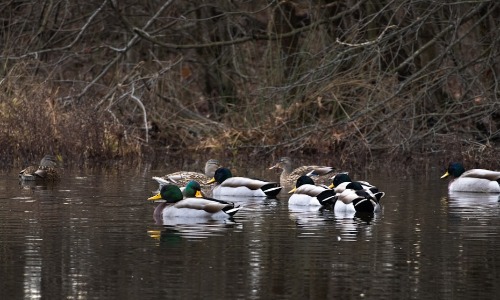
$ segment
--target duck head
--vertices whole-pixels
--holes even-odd
[[[201,190],[201,186],[200,185],[197,181],[192,180],[188,182],[183,191],[184,196],[187,197],[203,197]]]
[[[304,175],[302,175],[297,179],[296,184],[294,188],[288,192],[290,194],[295,192],[297,188],[298,188],[303,185],[307,184],[311,184],[313,185],[315,184],[313,180],[308,176]]]
[[[227,179],[232,177],[232,174],[230,170],[226,168],[218,168],[215,172],[214,177],[206,184],[210,184],[216,182],[219,184],[220,184],[226,180]]]
[[[163,199],[161,200],[166,200],[167,203],[174,203],[179,201],[183,199],[183,195],[179,187],[175,185],[169,184],[162,186],[159,193],[147,199],[148,200],[153,201]]]
[[[334,176],[331,178],[332,182],[332,184],[328,187],[331,189],[335,187],[336,187],[342,183],[347,182],[352,182],[352,180],[349,176],[347,172],[343,172],[345,173],[339,173]]]
[[[269,168],[270,169],[284,169],[288,171],[291,171],[292,163],[291,159],[288,157],[281,157],[277,163]]]
[[[444,178],[448,176],[451,176],[456,178],[461,176],[465,171],[465,170],[462,164],[457,162],[454,162],[450,163],[446,171],[441,177],[442,178]]]
[[[42,167],[49,168],[47,167],[53,168],[57,167],[59,162],[62,162],[62,157],[58,155],[59,156],[49,155],[45,155],[40,162],[40,165],[38,166]]]
[[[206,162],[205,167],[205,175],[212,177],[217,169],[222,166],[221,165],[217,159],[210,159]]]

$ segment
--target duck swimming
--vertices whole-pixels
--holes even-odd
[[[19,172],[19,178],[23,181],[35,181],[54,182],[59,180],[60,178],[59,172],[57,171],[58,163],[58,158],[53,155],[45,155],[40,162],[39,166],[30,166],[24,169]]]
[[[288,205],[309,206],[321,206],[330,205],[334,203],[335,199],[335,192],[325,186],[315,185],[314,181],[308,176],[304,175],[298,178],[296,182],[296,186],[288,193],[292,193],[289,199]]]
[[[326,166],[306,165],[298,167],[293,169],[292,163],[292,159],[289,157],[281,157],[277,163],[268,169],[282,169],[282,172],[280,176],[280,185],[285,186],[293,186],[298,178],[303,175],[307,175],[314,178],[313,181],[322,183],[321,182],[326,179],[329,174],[333,173],[335,169],[332,167]]]
[[[466,171],[461,163],[455,162],[449,163],[449,165],[445,173],[440,177],[443,178],[450,176],[454,179],[449,182],[448,189],[451,192],[473,192],[496,193],[500,193],[500,172],[483,169],[471,169]]]
[[[184,198],[183,194],[178,186],[172,184],[168,184],[162,186],[158,194],[148,198],[149,201],[154,201],[159,203],[154,212],[155,218],[161,217],[163,220],[171,218],[200,218],[213,219],[217,220],[230,218],[242,207],[235,207],[234,203],[218,200],[195,197]]]
[[[373,193],[364,189],[364,187],[358,182],[351,182],[345,190],[340,193],[336,193],[337,201],[335,202],[334,211],[339,212],[345,213],[354,212],[373,213],[381,210],[380,199],[386,194],[383,192]]]
[[[347,172],[343,172],[335,175],[331,178],[332,183],[330,184],[329,188],[335,190],[336,193],[340,193],[344,191],[347,187],[349,184],[353,182]],[[380,190],[373,185],[365,181],[354,181],[361,185],[361,189],[366,191],[370,191],[372,193],[376,193]],[[358,189],[359,185],[351,185],[351,187],[355,187],[355,189]]]
[[[243,177],[233,177],[231,171],[226,168],[220,168],[215,171],[214,177],[207,184],[217,183],[213,190],[213,197],[228,196],[257,197],[267,197],[272,198],[276,197],[282,188],[278,183]]]

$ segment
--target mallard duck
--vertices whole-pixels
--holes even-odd
[[[496,193],[500,193],[500,172],[483,169],[473,169],[466,171],[461,163],[455,162],[450,163],[445,173],[440,177],[443,178],[450,176],[454,178],[449,182],[448,190],[451,192],[477,192]]]
[[[185,218],[204,218],[220,220],[232,217],[242,207],[235,207],[234,203],[218,200],[194,197],[185,198],[182,192],[178,186],[172,184],[162,185],[159,193],[147,199],[147,200],[161,203],[155,208],[154,216],[157,217],[161,216],[163,220],[176,217]]]
[[[58,162],[58,158],[53,155],[45,155],[40,162],[39,166],[30,166],[24,169],[19,172],[19,178],[24,181],[43,181],[52,182],[57,181],[61,178],[57,170]]]
[[[243,177],[233,177],[231,171],[226,168],[220,168],[215,171],[214,177],[207,183],[217,183],[213,190],[213,197],[228,196],[259,197],[267,197],[271,198],[276,197],[282,188],[278,183],[265,181]]]
[[[189,171],[180,171],[168,174],[162,177],[154,176],[151,178],[158,182],[159,186],[158,191],[160,190],[162,185],[170,184],[174,184],[180,186],[185,186],[191,181],[202,182],[205,194],[210,192],[210,187],[205,184],[214,176],[214,174],[216,169],[220,167],[218,160],[214,159],[209,159],[205,165],[205,174],[197,172]]]
[[[343,192],[336,194],[337,201],[335,202],[334,209],[335,213],[356,212],[371,213],[381,211],[380,203],[380,199],[386,194],[383,192],[378,192],[374,194],[369,191],[365,190],[360,183],[356,182],[352,182]]]
[[[215,172],[220,166],[218,159],[209,159],[206,163],[204,169],[204,174],[199,172],[187,171],[180,171],[168,174],[162,177],[157,177],[163,179],[167,182],[173,183],[180,186],[185,186],[189,181],[194,180],[198,182],[204,183],[208,181],[213,177]]]
[[[183,189],[181,187],[181,190],[185,198],[190,198],[194,197],[199,198],[206,198],[201,189],[201,185],[197,181],[193,180],[190,180]]]
[[[314,178],[313,179],[316,183],[320,183],[327,178],[327,175],[332,173],[335,169],[333,167],[325,166],[314,166],[316,165],[303,166],[293,169],[292,162],[291,158],[287,157],[281,157],[277,163],[268,169],[282,169],[282,172],[280,176],[280,184],[283,186],[293,186],[298,178],[303,175],[307,175]]]
[[[347,172],[343,172],[335,175],[331,178],[332,183],[329,186],[329,188],[334,190],[336,193],[340,193],[344,191],[344,190],[349,187],[347,186],[353,182]],[[371,184],[365,181],[353,181],[360,184],[362,188],[362,190],[369,191],[372,193],[376,193],[379,192],[378,188]],[[358,185],[354,185],[353,187],[358,187]]]
[[[321,206],[330,205],[334,203],[335,199],[335,192],[325,186],[315,185],[314,181],[307,175],[303,175],[298,178],[295,187],[288,193],[293,193],[290,197],[288,203],[289,205],[312,206]]]

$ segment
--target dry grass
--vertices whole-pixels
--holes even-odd
[[[8,7],[0,15],[10,22],[24,25],[25,31],[18,31],[19,26],[5,26],[0,87],[0,150],[5,163],[35,161],[47,152],[59,153],[74,163],[92,161],[162,159],[191,156],[241,157],[269,161],[283,155],[311,158],[320,156],[322,161],[340,166],[367,168],[379,162],[415,166],[434,160],[443,164],[450,159],[500,168],[494,153],[500,140],[500,105],[498,87],[500,36],[496,18],[500,4],[490,1],[456,4],[432,2],[425,7],[408,0],[397,6],[392,2],[353,1],[349,8],[336,3],[311,5],[311,1],[253,1],[241,3],[214,0],[201,7],[197,1],[183,1],[168,7],[167,3],[143,4],[125,1],[115,8],[112,2],[92,1],[71,3],[84,17],[75,20],[69,15],[59,16],[56,11],[45,12],[51,28],[41,26],[29,12]],[[24,4],[33,11],[43,12],[43,7],[37,0]]]

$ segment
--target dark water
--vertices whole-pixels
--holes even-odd
[[[0,289],[3,299],[279,299],[453,299],[498,299],[500,295],[500,204],[496,195],[461,194],[447,196],[446,181],[439,180],[439,172],[408,177],[381,175],[369,175],[365,178],[386,192],[383,212],[370,219],[336,215],[332,212],[288,207],[286,195],[280,195],[279,200],[257,199],[240,200],[245,206],[232,221],[200,223],[180,221],[164,226],[155,224],[152,217],[154,206],[145,200],[157,186],[150,178],[154,175],[163,175],[164,171],[146,170],[133,171],[95,172],[76,172],[56,186],[27,188],[19,186],[15,172],[0,173]],[[278,176],[273,173],[263,173],[267,177]]]

